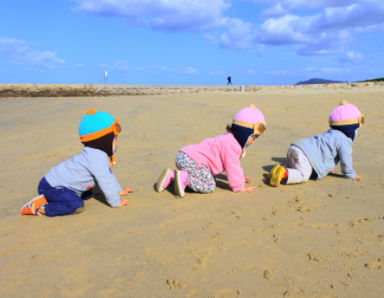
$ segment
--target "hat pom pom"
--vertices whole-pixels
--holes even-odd
[[[96,111],[93,109],[89,109],[88,111],[87,109],[86,115],[96,114]]]
[[[340,105],[348,105],[349,104],[348,101],[344,100],[340,102]]]
[[[257,107],[253,104],[251,104],[250,103],[249,108],[255,108]]]

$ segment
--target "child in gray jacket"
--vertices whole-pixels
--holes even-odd
[[[340,162],[341,170],[345,177],[353,179],[360,179],[360,176],[353,170],[352,153],[352,143],[355,138],[357,131],[364,123],[364,117],[355,105],[344,101],[332,111],[329,117],[329,124],[331,128],[323,134],[297,141],[291,145],[287,153],[287,167],[280,164],[274,166],[269,175],[269,184],[275,187],[281,184],[293,184],[307,182],[311,177],[316,180],[320,179],[334,171],[335,166]]]
[[[110,114],[100,111],[88,110],[86,114],[82,119],[78,129],[81,142],[84,144],[83,150],[78,154],[52,168],[41,180],[38,187],[38,192],[40,195],[24,205],[21,209],[21,214],[26,215],[39,215],[56,216],[77,213],[83,210],[84,202],[83,204],[82,195],[90,191],[97,184],[103,193],[107,201],[111,207],[120,207],[128,204],[128,200],[120,197],[133,191],[129,188],[122,189],[110,168],[114,164],[114,159],[113,155],[117,148],[117,136],[121,130],[120,124]]]

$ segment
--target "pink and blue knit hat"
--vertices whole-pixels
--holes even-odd
[[[352,104],[350,104],[346,101],[342,101],[339,106],[334,109],[330,114],[329,119],[329,124],[331,128],[342,132],[345,136],[349,137],[352,141],[355,139],[357,130],[364,124],[364,117],[361,113],[357,107]]]
[[[233,123],[242,127],[244,127],[249,128],[253,130],[253,134],[261,134],[265,132],[266,128],[266,122],[264,117],[261,111],[256,108],[255,105],[251,104],[250,106],[242,109],[238,112],[236,114],[233,119]]]
[[[330,126],[342,126],[344,125],[359,124],[361,127],[364,123],[364,117],[357,107],[355,105],[351,104],[346,101],[342,101],[339,106],[338,106],[331,111],[329,118],[329,122]]]
[[[264,133],[266,129],[266,122],[264,117],[261,111],[256,108],[252,103],[249,107],[244,108],[237,112],[233,119],[232,127],[232,132],[234,136],[239,143],[242,148],[244,148],[250,136],[255,135],[260,135]]]

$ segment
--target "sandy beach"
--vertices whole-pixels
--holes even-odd
[[[2,140],[0,162],[0,297],[384,297],[384,120],[384,85],[360,88],[335,88],[331,87],[271,89],[251,92],[209,92],[133,96],[0,98],[0,129]],[[113,209],[93,198],[85,201],[85,212],[75,215],[51,218],[40,216],[21,216],[18,209],[37,194],[37,184],[51,167],[79,152],[82,147],[77,132],[78,124],[87,109],[105,110],[117,118],[123,127],[113,171],[122,186],[134,188],[128,207]],[[174,166],[174,159],[179,148],[221,134],[236,112],[252,103],[264,113],[268,124],[267,132],[250,147],[242,164],[245,174],[253,179],[250,185],[259,186],[255,193],[234,193],[229,190],[224,175],[217,176],[217,188],[213,194],[187,193],[183,199],[177,198],[169,191],[155,193],[154,185],[162,169]],[[275,163],[285,162],[286,152],[291,142],[325,132],[329,113],[342,99],[357,105],[366,118],[366,125],[361,128],[353,146],[354,167],[362,181],[354,181],[334,175],[304,184],[272,188],[265,183],[265,176]]]

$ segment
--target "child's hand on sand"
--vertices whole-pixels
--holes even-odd
[[[245,183],[250,183],[252,180],[250,177],[245,177]]]
[[[331,174],[335,174],[336,170],[337,169],[333,169],[329,171]]]
[[[126,188],[120,191],[119,194],[120,196],[127,195],[130,193],[134,192],[133,191],[132,189],[128,187],[129,188]]]
[[[122,200],[121,198],[121,201],[119,205],[116,207],[120,207],[128,205],[129,201],[128,200],[123,198]]]
[[[253,192],[257,190],[257,187],[246,187],[242,189],[241,192],[250,192],[248,193]]]
[[[360,181],[360,177],[356,172],[356,176],[355,174],[354,180]]]

